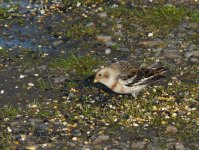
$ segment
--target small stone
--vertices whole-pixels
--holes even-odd
[[[134,149],[144,149],[145,148],[147,143],[148,143],[147,140],[143,140],[143,141],[134,142],[131,144],[131,148]]]
[[[63,43],[63,42],[64,41],[61,40],[53,42],[53,46],[57,47],[59,45]]]
[[[49,146],[47,145],[49,144],[45,143],[41,145],[43,146],[41,147],[44,147]]]
[[[186,58],[190,58],[191,56],[195,57],[199,57],[199,51],[190,51],[192,52],[187,52],[185,55]]]
[[[197,62],[199,60],[196,58],[191,58],[190,60],[193,62]]]
[[[111,41],[112,37],[111,39],[111,36],[105,35],[99,35],[95,38],[98,38],[96,39],[102,42],[106,42]]]
[[[138,43],[138,45],[149,48],[152,48],[160,45],[163,44],[161,41],[157,41],[153,40],[155,41],[151,40],[147,40],[149,41],[142,41]]]
[[[26,146],[26,149],[29,150],[36,150],[37,146]]]
[[[77,141],[77,137],[73,137],[72,139],[73,141]]]
[[[126,52],[131,51],[127,48],[117,48],[117,51],[121,51]]]
[[[5,90],[1,90],[0,93],[3,94],[4,94]]]
[[[135,127],[140,126],[136,123],[133,123],[134,128]]]
[[[21,136],[21,140],[24,141],[26,139],[26,135],[24,134],[19,135]]]
[[[45,13],[45,10],[43,9],[41,9],[40,13],[43,14]]]
[[[123,25],[122,27],[122,24],[118,24],[115,26],[119,29],[122,29]]]
[[[106,18],[107,17],[107,13],[105,12],[100,12],[102,13],[98,13],[98,16],[102,18]]]
[[[7,127],[7,130],[9,133],[13,131],[12,130],[10,127]]]
[[[45,65],[41,65],[43,66],[38,66],[37,69],[42,70],[40,71],[45,70],[46,70],[47,66]]]
[[[25,77],[25,75],[20,75],[19,78],[21,79]]]
[[[172,126],[167,126],[166,129],[165,133],[170,134],[176,134],[178,130],[177,129],[176,127]]]
[[[65,76],[61,76],[59,77],[55,77],[54,79],[54,83],[59,84],[64,83],[64,81],[68,78]]]
[[[81,6],[81,3],[79,2],[78,1],[76,6],[79,7]]]
[[[95,23],[91,22],[87,24],[86,23],[86,27],[90,27],[95,25],[93,24]]]
[[[111,49],[106,49],[105,52],[106,55],[109,55],[111,53]]]
[[[73,129],[71,134],[74,136],[80,136],[81,135],[81,131],[79,129],[75,129],[74,131]]]
[[[179,116],[182,116],[186,114],[186,111],[179,110],[178,113]]]
[[[112,46],[116,46],[118,44],[115,42],[107,41],[109,42],[105,42],[105,45],[111,47]]]
[[[32,69],[28,69],[23,72],[25,73],[29,73],[34,71],[36,69],[34,68],[30,68]]]
[[[35,85],[32,83],[27,83],[29,87],[33,87]]]
[[[187,25],[192,29],[195,29],[195,31],[198,27],[198,23],[196,22],[191,22]]]
[[[105,141],[109,140],[110,136],[108,135],[102,135],[98,136],[94,141],[93,144],[98,144]]]
[[[178,113],[172,113],[172,117],[175,118],[176,118],[177,114]]]
[[[175,142],[175,149],[178,150],[184,150],[185,149],[183,144],[181,142],[177,142],[176,144]]]
[[[148,37],[152,37],[153,35],[153,31],[152,33],[148,33]]]

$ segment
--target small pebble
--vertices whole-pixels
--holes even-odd
[[[10,127],[7,127],[7,129],[9,133],[13,131],[12,130]]]
[[[136,123],[133,123],[134,128],[135,127],[140,126]]]
[[[36,150],[37,147],[35,146],[27,146],[26,149],[29,150]]]
[[[110,136],[108,135],[99,135],[93,142],[93,144],[98,144],[105,141],[109,140]]]
[[[176,118],[177,114],[178,113],[172,113],[172,117],[175,118]]]
[[[4,94],[5,90],[1,90],[0,94],[1,93],[2,94]]]
[[[111,53],[111,49],[106,49],[105,52],[106,55],[109,55]]]
[[[181,142],[177,142],[175,145],[175,149],[178,150],[184,150],[185,149],[183,144]]]
[[[104,42],[111,41],[111,36],[105,35],[99,35],[95,38],[97,38],[97,40]]]
[[[153,36],[153,32],[151,33],[150,34],[149,32],[148,37],[152,37]]]
[[[19,78],[21,79],[25,77],[24,75],[20,75]]]
[[[33,87],[35,85],[32,83],[28,83],[28,86]]]
[[[49,144],[45,143],[41,145],[43,146],[41,147],[45,147]]]
[[[26,139],[26,135],[24,134],[19,135],[21,136],[21,140],[24,141]]]
[[[73,141],[77,141],[77,137],[73,137],[72,139]]]
[[[81,3],[79,2],[78,1],[76,6],[79,7],[81,6]]]
[[[102,18],[106,18],[107,17],[107,13],[103,12],[99,13],[98,12],[98,16]]]
[[[35,77],[38,77],[40,75],[38,74],[34,74]]]
[[[178,130],[177,129],[175,126],[167,126],[166,129],[165,133],[169,134],[173,134],[177,133]]]

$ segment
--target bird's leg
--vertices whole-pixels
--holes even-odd
[[[134,92],[133,94],[132,92],[132,96],[135,98],[133,99],[137,99],[138,93]]]

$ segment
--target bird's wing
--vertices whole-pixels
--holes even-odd
[[[137,69],[133,68],[127,61],[119,61],[121,62],[117,62],[112,64],[111,65],[110,67],[118,71],[119,73],[117,77],[118,80],[120,80],[120,82],[126,85],[132,82],[133,82],[133,81],[136,77]]]
[[[168,70],[167,69],[163,67],[158,67],[160,68],[142,68],[138,69],[134,78],[131,83],[126,84],[126,86],[130,86],[145,85],[150,84],[156,82],[161,79],[165,77],[164,73]]]
[[[117,78],[121,83],[127,86],[131,86],[144,85],[150,84],[155,82],[165,77],[164,73],[168,70],[164,67],[154,68],[135,68],[130,65],[127,61],[119,61],[121,62],[112,63],[110,67],[115,69],[119,71]]]

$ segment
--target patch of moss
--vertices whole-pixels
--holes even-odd
[[[6,105],[0,108],[0,117],[1,119],[8,118],[12,118],[16,116],[20,111],[17,107],[15,107],[8,105]]]
[[[134,26],[134,24],[140,25],[151,32],[156,32],[167,33],[175,27],[184,19],[187,14],[187,10],[185,7],[167,6],[163,6],[148,8],[135,8],[133,9],[127,8],[124,6],[118,6],[120,7],[110,9],[109,12],[109,13],[112,17],[113,18],[121,18],[123,23],[127,28],[132,28],[128,26]]]
[[[90,0],[63,0],[62,3],[67,6],[77,6],[78,2],[79,3],[84,6],[89,6],[93,4],[94,5],[95,5],[99,4],[103,2],[103,0],[94,0],[96,1]]]
[[[10,133],[7,132],[9,131],[2,131],[4,132],[0,132],[0,149],[5,149],[6,150],[11,149],[15,149],[15,148],[11,146],[14,146],[15,136]]]
[[[70,80],[66,83],[66,87],[69,89],[78,87],[77,81],[76,83],[74,80]]]
[[[83,78],[88,76],[92,74],[92,69],[97,66],[102,62],[98,60],[93,58],[93,57],[88,55],[80,57],[81,56],[75,56],[73,53],[65,58],[58,58],[52,61],[49,66],[55,68],[63,70],[67,72],[73,72],[78,76]]]
[[[155,30],[166,30],[164,31],[168,32],[178,25],[183,20],[186,15],[187,11],[184,7],[166,6],[164,6],[162,7],[150,9],[145,12],[144,21],[145,26],[149,26],[149,29],[154,31]]]
[[[9,10],[3,7],[0,7],[0,20],[6,19],[10,17],[10,13],[7,11]]]
[[[19,19],[15,21],[20,25],[24,25],[25,24],[25,20],[23,19]]]
[[[12,13],[10,12],[18,10],[18,6],[16,5],[14,6],[12,6],[8,8],[2,7],[0,7],[0,20],[2,20],[10,18],[13,16],[20,16],[20,14],[16,13]]]
[[[66,35],[67,37],[72,38],[78,39],[82,37],[91,37],[99,33],[99,30],[95,29],[97,28],[93,26],[89,27],[87,27],[82,24],[77,24],[75,25],[70,28],[69,29],[66,33]]]
[[[49,90],[50,89],[54,87],[50,84],[50,83],[45,81],[43,78],[39,78],[37,81],[37,85],[41,91]]]
[[[188,15],[187,15],[191,21],[195,22],[199,22],[199,11],[197,10],[189,10]]]
[[[7,51],[4,49],[0,49],[0,58],[6,59],[8,56],[8,51]]]

